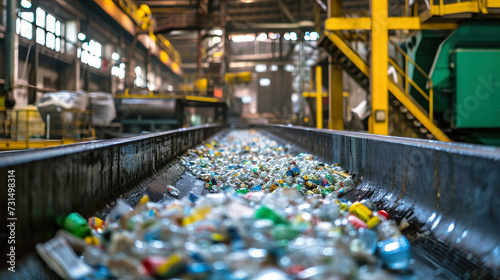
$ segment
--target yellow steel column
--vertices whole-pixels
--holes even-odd
[[[372,22],[371,37],[371,73],[370,77],[371,83],[372,109],[370,132],[375,134],[388,135],[388,107],[389,103],[388,92],[388,9],[388,0],[371,0],[371,18]]]
[[[321,66],[316,66],[316,120],[318,130],[323,128],[323,104],[322,83],[322,70]]]
[[[337,62],[335,57],[329,56],[329,90],[328,92],[329,96],[328,100],[329,103],[328,108],[329,114],[328,129],[344,130],[343,116],[344,115],[343,108],[343,71],[341,66]],[[330,0],[328,7],[328,18],[333,17],[342,17],[341,0]]]

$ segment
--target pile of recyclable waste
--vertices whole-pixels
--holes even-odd
[[[285,153],[290,150],[265,137],[251,133],[251,138],[244,134],[235,135],[205,144],[192,151],[183,159],[193,172],[205,181],[210,192],[202,197],[192,193],[179,199],[151,202],[145,195],[134,209],[120,198],[104,220],[97,217],[86,219],[75,212],[57,222],[63,227],[51,241],[37,245],[37,252],[56,273],[66,279],[225,279],[229,280],[244,279],[388,279],[393,277],[393,271],[406,271],[410,262],[410,244],[384,210],[378,208],[368,199],[353,202],[337,197],[354,185],[350,176],[338,167],[316,162],[311,155],[301,154],[294,157]],[[166,186],[166,193],[175,193],[172,186]]]
[[[235,189],[237,193],[260,192],[258,191],[272,192],[281,187],[297,189],[301,194],[321,194],[326,195],[330,194],[338,196],[343,194],[354,188],[354,180],[338,165],[333,166],[314,160],[312,155],[301,153],[296,156],[286,153],[291,149],[290,145],[284,146],[280,145],[275,141],[254,131],[233,131],[226,137],[218,141],[214,140],[189,151],[182,161],[199,179],[206,181],[206,188],[211,192],[217,192],[231,188]]]

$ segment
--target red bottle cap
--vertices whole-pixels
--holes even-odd
[[[379,210],[378,213],[380,215],[384,217],[385,217],[386,220],[390,219],[389,218],[389,214],[384,210]]]

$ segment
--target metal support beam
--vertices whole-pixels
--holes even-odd
[[[298,44],[299,44],[299,92],[304,92],[304,80],[305,76],[304,65],[305,58],[304,45],[304,41],[301,40]],[[306,100],[300,96],[299,98],[300,104],[299,119],[304,119],[305,115],[306,104]],[[312,107],[311,110],[312,112]]]
[[[332,82],[330,86],[329,107],[329,119],[328,128],[336,130],[344,130],[344,121],[343,123],[344,115],[344,107],[343,100],[344,102],[343,93],[343,71],[342,66],[334,61],[334,62],[328,66],[331,70],[330,75],[330,81]]]
[[[370,118],[369,132],[382,135],[388,135],[388,114],[389,98],[387,73],[388,69],[388,0],[371,0],[371,27],[372,25],[371,34],[371,73],[370,78],[371,82],[372,108],[372,114]]]
[[[327,11],[327,7],[323,2],[322,0],[314,0],[321,8],[323,11]]]
[[[202,55],[202,39],[201,30],[198,30],[197,43],[197,74],[200,75],[201,75],[201,71]]]
[[[17,36],[15,32],[16,10],[17,0],[7,0],[6,7],[6,25],[5,48],[5,91],[7,94],[7,99],[13,99],[14,97],[13,92],[16,73],[15,70],[15,63],[17,63],[17,57],[16,53],[17,46],[16,42]]]
[[[388,17],[386,23],[387,21],[387,28],[390,30],[399,30],[403,29],[412,30],[420,30],[424,29],[429,30],[453,30],[457,28],[459,24],[450,22],[432,23],[422,23],[420,17]],[[370,30],[372,27],[372,18],[368,17],[353,18],[331,17],[326,20],[325,25],[325,29],[330,30]]]
[[[287,7],[283,2],[282,0],[276,0],[278,3],[283,12],[290,22],[296,22],[295,18],[294,17]]]
[[[316,122],[316,126],[319,130],[323,128],[323,106],[322,85],[322,67],[320,66],[316,66]]]
[[[329,112],[328,129],[342,130],[344,129],[343,114],[344,116],[343,95],[343,71],[341,66],[337,62],[335,57],[329,56],[329,101],[328,110]],[[328,18],[337,17],[342,17],[342,8],[340,0],[330,0],[328,4]]]

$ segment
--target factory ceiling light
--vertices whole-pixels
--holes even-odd
[[[219,29],[214,29],[210,31],[210,34],[213,35],[218,36],[222,36],[223,34],[223,30]]]
[[[213,43],[217,43],[216,44],[221,42],[222,41],[221,37],[217,36],[216,36],[212,37],[212,39]]]
[[[310,35],[311,40],[312,40],[314,41],[319,39],[319,37],[320,37],[318,32],[314,31],[315,32],[311,32]]]
[[[260,33],[256,38],[257,41],[265,41],[267,40],[267,36],[266,33]]]
[[[259,64],[255,66],[255,71],[260,73],[261,72],[265,72],[267,70],[267,66],[264,64]]]
[[[311,40],[311,37],[309,32],[306,32],[304,36],[304,40],[307,41]]]
[[[268,37],[273,40],[279,38],[280,36],[280,34],[278,33],[269,32]]]
[[[250,42],[255,41],[255,35],[253,34],[232,34],[234,35],[230,35],[230,39],[234,42]]]

